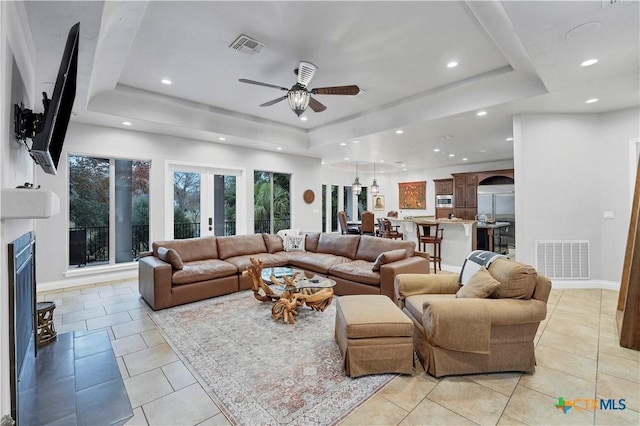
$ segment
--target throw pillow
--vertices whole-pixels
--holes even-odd
[[[298,251],[305,251],[305,235],[286,235],[284,242],[284,247],[285,251],[289,252]]]
[[[166,262],[171,264],[174,269],[182,270],[184,266],[183,262],[180,255],[176,250],[168,248],[162,247],[158,247],[157,252],[160,259]]]
[[[407,255],[406,249],[396,249],[381,253],[376,259],[372,267],[372,271],[379,271],[382,265],[404,259]]]
[[[277,235],[284,241],[287,235],[300,235],[300,229],[295,228],[293,229],[283,229],[277,232],[276,235]]]
[[[500,284],[497,280],[493,278],[487,269],[483,266],[468,279],[467,283],[460,288],[456,294],[456,298],[485,298],[492,294],[497,289]]]

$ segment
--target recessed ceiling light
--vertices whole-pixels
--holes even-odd
[[[303,121],[307,121],[308,119],[308,117],[304,116],[300,117],[300,120]]]
[[[358,144],[362,141],[356,140],[352,141],[353,144]]]
[[[173,82],[169,79],[165,78],[161,80],[161,83],[167,85],[171,85],[172,83]]]
[[[340,146],[345,146],[348,144],[346,142],[342,142],[341,141]]]
[[[123,121],[121,124],[125,126],[131,126],[132,124],[131,122],[127,121]]]
[[[458,63],[459,62],[453,61],[452,61],[447,64],[447,68],[453,68],[457,67]]]
[[[384,160],[380,160],[381,164],[382,163],[386,162]]]
[[[218,140],[223,141],[227,140],[226,139],[225,137],[219,137]]]
[[[402,134],[403,132],[403,130],[396,130],[395,133],[398,134]]]
[[[447,156],[451,157],[455,157],[455,154],[452,153]]]
[[[349,160],[349,157],[344,157],[344,160],[347,161]]]
[[[462,161],[468,161],[468,158],[462,158]]]
[[[479,116],[483,116],[487,115],[487,112],[485,111],[478,111],[476,115]]]
[[[275,148],[278,150],[282,150],[284,148],[280,147]]]
[[[587,100],[584,102],[588,104],[597,102],[600,100],[597,98],[592,98]]]
[[[403,171],[407,171],[407,168],[403,168]]]
[[[587,67],[595,64],[600,60],[593,58],[591,59],[589,59],[582,62],[580,64],[581,67]]]
[[[432,151],[436,152],[440,152],[440,149],[438,148],[436,148]]]
[[[507,140],[505,141],[509,141],[509,142],[514,140],[513,137],[509,137],[505,139]]]
[[[325,165],[325,161],[321,161],[321,165]]]
[[[486,153],[486,149],[483,149],[479,150],[479,152],[484,153]]]

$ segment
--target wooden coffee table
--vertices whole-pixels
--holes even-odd
[[[264,302],[269,301],[275,302],[272,308],[272,316],[277,322],[281,317],[285,323],[294,324],[298,306],[305,305],[316,311],[323,311],[331,304],[333,297],[333,287],[337,284],[334,280],[313,274],[297,271],[291,268],[264,268],[262,260],[251,258],[251,264],[243,274],[249,275],[253,282],[252,290],[256,299]],[[272,289],[267,283],[275,284]],[[280,292],[275,293],[273,289]]]

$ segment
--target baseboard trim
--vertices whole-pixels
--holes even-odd
[[[137,279],[138,275],[138,269],[130,269],[128,270],[105,272],[101,272],[98,276],[94,275],[86,275],[77,277],[69,278],[62,280],[37,283],[37,291],[38,293],[50,291],[62,290],[67,288],[76,287],[99,284],[99,283],[122,280]]]
[[[612,281],[598,280],[568,280],[552,279],[552,289],[606,289],[610,290],[619,291],[620,287],[620,283]]]

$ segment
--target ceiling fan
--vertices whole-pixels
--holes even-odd
[[[301,61],[298,68],[293,71],[297,76],[297,82],[289,89],[279,86],[247,79],[239,79],[240,82],[274,88],[287,91],[286,95],[259,105],[265,107],[273,105],[287,98],[291,108],[299,117],[309,106],[315,112],[323,112],[327,107],[315,99],[310,95],[357,95],[360,91],[359,87],[355,85],[340,86],[317,88],[308,90],[307,86],[313,77],[317,69],[315,65],[309,62]]]

